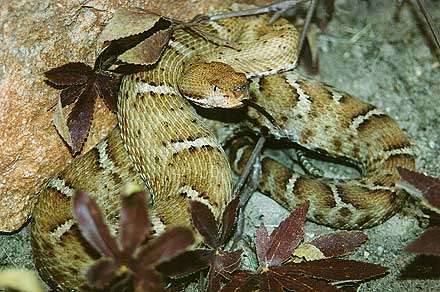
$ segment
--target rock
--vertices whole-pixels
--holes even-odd
[[[63,0],[59,1],[10,1],[0,4],[1,49],[0,58],[0,143],[0,232],[9,232],[19,229],[29,218],[34,204],[37,198],[36,193],[46,179],[54,175],[73,159],[69,150],[57,133],[51,122],[53,111],[51,107],[57,100],[59,91],[48,86],[44,81],[43,72],[68,62],[81,61],[92,66],[100,48],[95,46],[98,35],[117,7],[124,6],[141,7],[176,19],[188,20],[198,14],[226,5],[233,1],[190,1],[186,0],[168,1],[153,1],[103,0],[87,1],[85,5],[81,5],[76,1]],[[91,130],[83,152],[88,150],[105,136],[109,129],[114,127],[116,123],[115,115],[111,114],[102,101],[98,99]]]

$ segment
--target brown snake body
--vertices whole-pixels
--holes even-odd
[[[131,182],[145,185],[149,193],[150,214],[155,232],[161,232],[167,225],[190,224],[187,203],[188,199],[195,199],[207,204],[217,215],[231,198],[231,171],[221,144],[187,100],[182,97],[181,92],[196,103],[205,106],[230,101],[226,107],[237,107],[245,98],[242,77],[251,78],[249,96],[273,116],[282,129],[275,128],[255,110],[249,109],[246,114],[247,126],[258,132],[262,129],[276,138],[287,139],[311,150],[350,160],[365,171],[365,176],[355,180],[338,181],[303,177],[271,160],[263,160],[263,170],[272,172],[261,184],[261,188],[287,207],[294,207],[300,200],[311,199],[311,218],[318,222],[344,228],[357,228],[371,226],[384,220],[394,213],[404,196],[394,191],[394,183],[397,177],[394,167],[396,163],[413,169],[414,163],[408,141],[392,119],[371,106],[316,82],[307,80],[293,72],[275,74],[282,71],[293,69],[296,63],[296,49],[297,31],[285,19],[267,26],[267,16],[252,16],[224,20],[207,24],[201,27],[210,33],[238,44],[239,49],[220,46],[189,32],[177,30],[157,65],[153,69],[124,77],[118,103],[119,126],[107,138],[57,176],[48,181],[40,193],[38,202],[33,213],[32,232],[34,257],[40,274],[56,290],[83,289],[85,269],[99,256],[81,237],[71,214],[71,198],[75,189],[83,189],[95,197],[103,210],[111,229],[116,233],[119,205],[119,195],[124,184]],[[214,76],[208,83],[208,87],[193,92],[185,85]],[[204,99],[196,93],[205,89],[209,98]],[[218,77],[217,73],[224,72],[232,68],[234,72]],[[193,74],[200,74],[200,78],[188,78]]]

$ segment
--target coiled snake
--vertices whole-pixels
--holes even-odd
[[[149,192],[150,214],[155,232],[159,232],[169,225],[190,224],[187,199],[195,199],[207,204],[216,215],[231,198],[231,170],[220,142],[207,126],[208,122],[197,114],[195,108],[183,95],[200,106],[236,108],[242,106],[242,100],[251,99],[264,108],[276,121],[279,127],[274,127],[262,114],[252,109],[244,109],[244,118],[236,124],[278,139],[288,140],[310,150],[350,161],[364,172],[362,177],[349,180],[316,179],[298,174],[269,158],[263,160],[263,176],[260,189],[273,197],[284,206],[291,208],[306,199],[311,201],[310,218],[320,223],[342,228],[364,228],[380,223],[395,213],[405,196],[393,188],[398,176],[394,168],[397,164],[410,168],[415,167],[409,142],[393,120],[375,107],[360,101],[327,85],[301,77],[295,71],[283,72],[293,69],[296,63],[297,30],[289,23],[282,19],[268,26],[266,16],[249,16],[223,20],[202,25],[201,29],[235,43],[237,48],[220,46],[188,31],[176,30],[158,64],[150,70],[125,76],[121,85],[118,104],[119,126],[112,131],[107,138],[81,158],[76,159],[61,173],[48,181],[40,193],[38,202],[34,209],[31,231],[35,261],[41,275],[50,286],[58,290],[80,289],[85,282],[84,270],[99,256],[80,235],[71,213],[71,198],[76,188],[87,191],[98,201],[112,230],[116,233],[119,205],[119,194],[126,183],[144,184]]]

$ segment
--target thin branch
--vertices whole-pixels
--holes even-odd
[[[440,32],[438,27],[434,22],[431,15],[430,14],[426,7],[424,0],[417,0],[417,3],[419,7],[429,26],[434,38],[437,48],[438,49],[440,49]]]
[[[283,11],[285,11],[299,4],[310,0],[284,0],[264,7],[252,9],[237,11],[226,13],[211,16],[210,19],[211,21],[220,19],[233,17],[244,16],[254,15],[272,12]]]
[[[252,175],[248,176],[246,181],[245,186],[240,195],[240,199],[238,211],[237,222],[237,227],[234,234],[233,242],[231,246],[230,250],[234,251],[238,242],[242,237],[244,233],[244,225],[245,221],[244,210],[247,204],[253,193],[257,190],[258,186],[259,179],[261,172],[261,168],[260,157],[256,156],[255,162],[253,164]]]
[[[250,157],[246,164],[245,168],[240,176],[239,180],[235,186],[232,197],[235,198],[241,191],[253,167],[256,160],[260,155],[264,145],[266,139],[264,136],[260,136]]]
[[[317,0],[312,0],[309,7],[306,17],[303,29],[300,36],[298,47],[298,57],[301,53],[301,52],[307,33],[308,28],[310,24],[314,11],[314,10],[316,6]]]

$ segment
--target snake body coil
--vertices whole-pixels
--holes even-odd
[[[81,236],[72,216],[71,199],[75,189],[82,189],[90,193],[99,203],[112,231],[117,232],[119,196],[124,184],[132,182],[145,185],[149,193],[150,214],[155,232],[161,232],[167,225],[190,224],[187,199],[195,199],[207,204],[216,215],[231,198],[231,171],[221,143],[181,93],[194,102],[205,107],[221,105],[232,108],[240,106],[242,99],[251,98],[273,116],[282,129],[274,128],[259,112],[249,109],[242,125],[257,131],[263,129],[276,138],[288,139],[311,150],[350,160],[364,170],[366,175],[356,180],[336,181],[325,179],[317,180],[301,176],[273,161],[263,161],[263,170],[272,173],[262,180],[261,188],[287,207],[294,207],[300,200],[311,199],[311,218],[322,223],[344,228],[356,228],[374,225],[391,216],[403,197],[395,192],[394,183],[397,178],[394,168],[396,164],[412,168],[414,163],[406,138],[391,119],[373,107],[327,86],[306,79],[293,72],[277,73],[295,68],[296,60],[297,30],[285,20],[279,20],[273,25],[267,25],[268,16],[251,16],[223,20],[204,25],[201,29],[236,44],[238,48],[220,46],[185,30],[176,30],[161,58],[153,69],[124,77],[120,90],[118,105],[118,127],[103,141],[81,158],[75,159],[71,165],[56,177],[49,180],[40,193],[38,202],[33,213],[32,232],[33,252],[39,272],[52,288],[59,290],[82,290],[85,282],[84,271],[99,256]],[[249,93],[246,79],[251,79]]]

